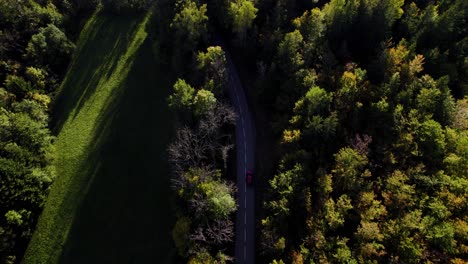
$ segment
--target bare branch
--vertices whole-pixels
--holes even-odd
[[[225,171],[227,168],[227,162],[229,155],[229,151],[234,148],[234,145],[232,144],[228,145],[225,145],[221,146],[221,155],[223,160],[224,166]]]
[[[211,242],[218,245],[224,243],[233,241],[234,233],[234,226],[232,221],[228,218],[224,219],[220,219],[216,220],[213,224],[207,226],[206,231],[206,235],[210,238],[210,242]]]
[[[367,155],[368,151],[368,147],[369,145],[372,141],[372,137],[366,134],[365,133],[362,137],[358,134],[356,134],[354,139],[351,140],[351,142],[352,148],[356,150],[359,154],[363,155]]]
[[[170,144],[168,148],[169,160],[174,167],[177,173],[184,171],[190,167],[199,167],[202,160],[206,159],[206,153],[209,147],[201,138],[190,129],[186,127],[179,129],[176,133],[176,138],[174,142]]]
[[[207,240],[202,228],[200,227],[198,227],[193,233],[189,235],[189,239],[192,241],[197,242],[207,242]]]

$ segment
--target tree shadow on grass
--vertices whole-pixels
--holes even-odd
[[[100,82],[106,82],[114,70],[121,56],[127,49],[133,32],[142,20],[129,17],[115,17],[99,15],[94,15],[88,23],[87,26],[90,30],[83,30],[83,34],[80,38],[80,43],[74,52],[75,56],[72,61],[66,76],[55,102],[52,119],[53,129],[56,135],[60,131],[67,118],[71,117],[75,118],[84,104],[95,91]]]
[[[109,100],[95,127],[94,143],[87,152],[90,154],[83,164],[80,173],[88,174],[86,187],[83,187],[84,197],[74,218],[72,227],[62,251],[59,263],[176,263],[175,250],[170,233],[175,219],[172,204],[169,177],[169,170],[165,156],[167,144],[172,134],[172,126],[166,100],[174,80],[169,72],[158,66],[152,54],[150,41],[148,37],[139,49],[127,78]]]

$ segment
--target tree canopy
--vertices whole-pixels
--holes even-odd
[[[246,40],[247,31],[253,26],[253,22],[256,17],[258,10],[255,6],[251,0],[237,0],[230,3],[229,10],[229,14],[232,20],[232,29],[237,35],[240,41],[243,42]]]

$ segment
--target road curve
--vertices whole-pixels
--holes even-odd
[[[252,116],[249,110],[245,94],[236,69],[231,59],[229,52],[223,47],[226,55],[229,76],[228,89],[229,96],[238,114],[238,119],[236,123],[236,149],[238,200],[238,208],[236,218],[235,263],[242,263],[253,264],[255,256],[255,246],[254,231],[255,233],[254,187],[246,185],[246,170],[254,171],[255,160],[254,156],[255,142],[255,129]]]

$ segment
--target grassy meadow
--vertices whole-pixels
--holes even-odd
[[[170,234],[174,219],[165,150],[173,128],[165,99],[169,94],[173,80],[153,55],[150,37],[152,25],[151,13],[137,17],[113,17],[96,13],[89,20],[81,33],[72,63],[60,90],[54,110],[54,121],[57,137],[55,144],[58,156],[55,163],[57,177],[51,189],[49,198],[22,263],[172,263],[176,252]]]

